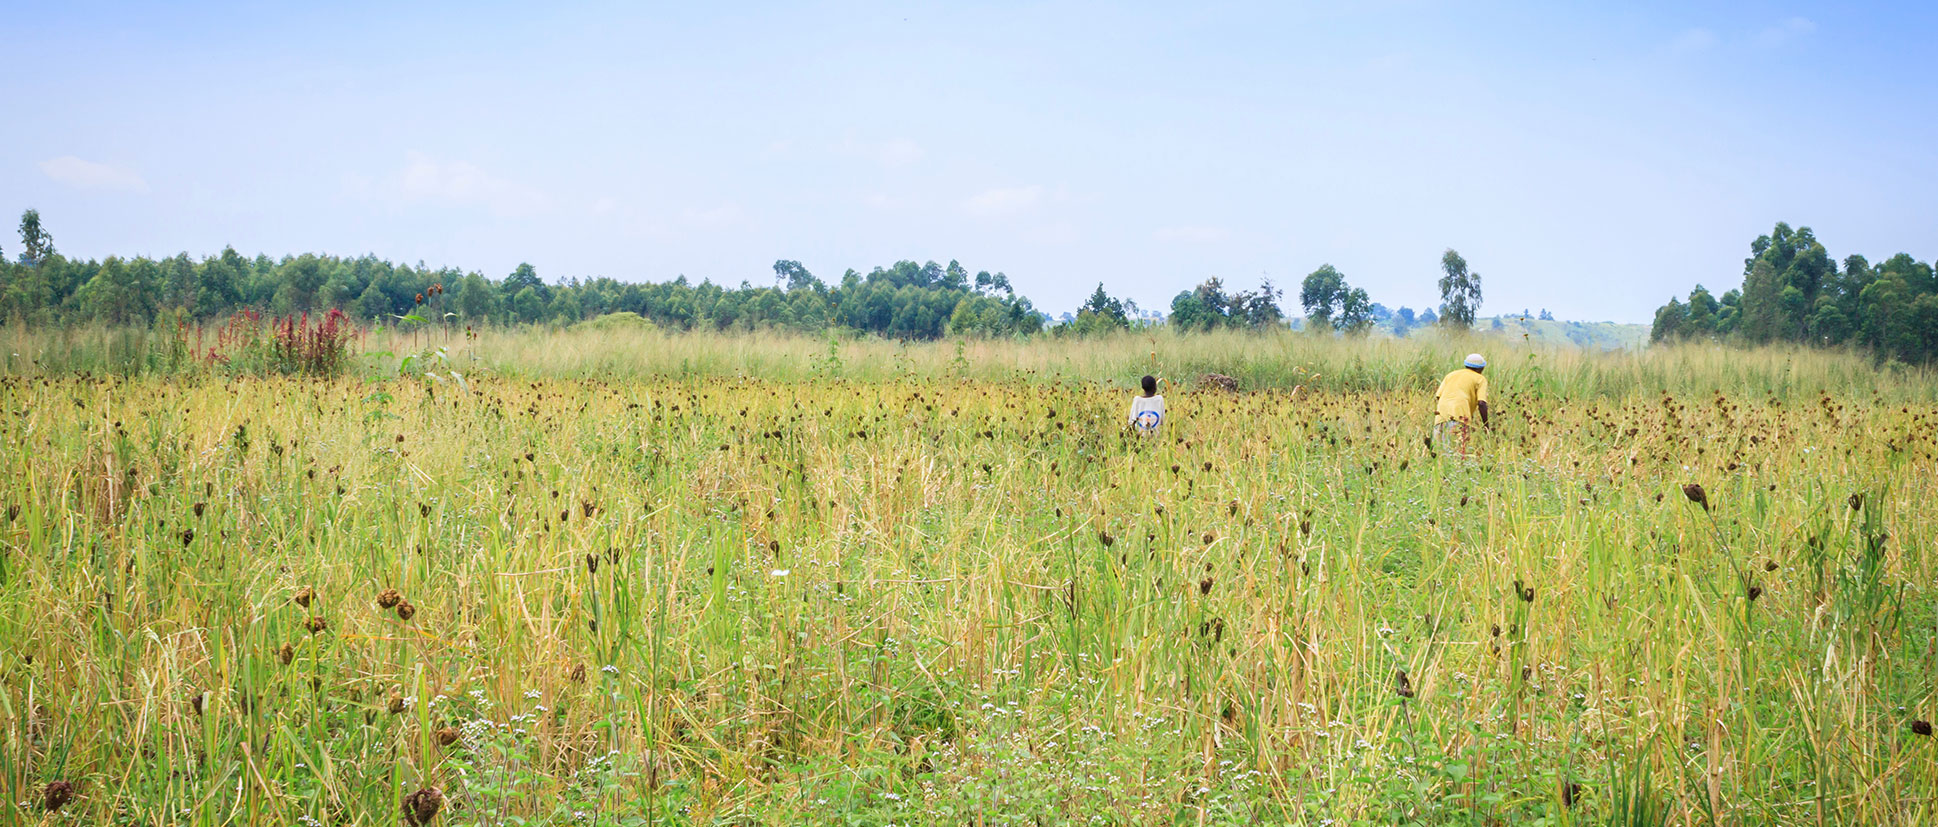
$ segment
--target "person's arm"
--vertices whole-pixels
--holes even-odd
[[[1489,421],[1488,384],[1484,376],[1480,380],[1477,390],[1477,408],[1483,427],[1492,427]]]

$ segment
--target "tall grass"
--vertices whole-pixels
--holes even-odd
[[[439,790],[440,824],[714,824],[1927,823],[1938,788],[1931,761],[1933,594],[1938,407],[1922,377],[1882,377],[1830,354],[1680,350],[1614,357],[1489,347],[1499,420],[1466,461],[1424,445],[1431,380],[1467,343],[1379,345],[1236,337],[1013,343],[842,343],[666,337],[545,339],[486,331],[472,339],[365,340],[369,352],[448,347],[471,379],[463,391],[373,365],[346,379],[52,373],[43,361],[0,382],[0,808],[9,822],[175,824],[393,824],[417,790]],[[1174,379],[1165,434],[1142,440],[1121,433],[1128,381],[1149,370]],[[1258,393],[1196,392],[1193,378],[1209,369],[1235,375]],[[76,785],[60,816],[42,811],[49,783]]]
[[[1606,352],[1536,345],[1511,337],[1426,330],[1406,339],[1317,336],[1297,332],[1181,334],[1162,328],[1091,339],[953,339],[934,342],[901,342],[870,337],[670,333],[651,328],[586,328],[575,330],[422,326],[367,331],[357,337],[365,377],[393,376],[403,356],[443,349],[452,365],[504,376],[606,379],[749,377],[798,382],[833,379],[869,382],[913,378],[1133,384],[1150,371],[1174,385],[1190,386],[1209,372],[1233,376],[1246,389],[1302,387],[1312,391],[1428,390],[1469,351],[1483,351],[1495,367],[1496,380],[1527,392],[1557,397],[1614,399],[1639,394],[1700,394],[1712,391],[1777,397],[1822,392],[1910,401],[1938,401],[1938,373],[1897,363],[1880,368],[1872,359],[1849,351],[1782,346],[1747,350],[1700,343]],[[175,327],[161,324],[154,330],[111,328],[50,329],[0,328],[0,345],[9,375],[222,373],[204,360],[183,359]]]

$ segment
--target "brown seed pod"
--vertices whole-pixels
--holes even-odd
[[[1415,693],[1406,670],[1402,669],[1396,672],[1395,679],[1395,691],[1398,696],[1402,698],[1413,698]]]
[[[415,611],[414,605],[407,601],[401,601],[396,607],[395,611],[399,619],[403,621],[409,621],[414,617]]]
[[[1753,603],[1759,598],[1763,591],[1761,585],[1750,585],[1747,590],[1747,597],[1749,601]]]
[[[398,590],[394,588],[387,588],[380,593],[376,600],[377,605],[383,609],[390,609],[396,606],[402,601],[402,597]]]
[[[1932,725],[1928,720],[1918,719],[1910,722],[1909,726],[1913,733],[1922,736],[1929,737],[1932,733]]]
[[[75,786],[70,782],[63,780],[56,780],[48,783],[42,790],[42,807],[47,812],[57,812],[73,800],[76,790]]]
[[[402,804],[403,813],[406,824],[410,827],[419,827],[430,824],[437,816],[443,803],[443,794],[437,788],[423,788],[406,796]]]
[[[1560,795],[1561,801],[1564,807],[1571,807],[1579,800],[1581,789],[1577,783],[1569,781],[1562,784],[1560,790]]]
[[[1691,502],[1702,506],[1705,511],[1709,511],[1711,507],[1710,502],[1703,487],[1696,483],[1683,484],[1683,492],[1686,498]]]
[[[1857,492],[1850,495],[1848,502],[1849,506],[1852,511],[1861,511],[1865,502],[1865,498],[1863,492]]]
[[[277,651],[277,655],[280,661],[284,665],[288,665],[293,661],[294,655],[294,648],[292,644],[288,643],[284,643]]]
[[[460,731],[457,727],[448,725],[437,730],[435,734],[438,744],[442,747],[448,747],[457,742],[461,735]]]
[[[1215,581],[1213,577],[1208,576],[1203,579],[1198,584],[1201,595],[1208,595],[1214,585]]]
[[[395,715],[403,713],[406,708],[406,702],[401,690],[393,690],[388,700],[387,709],[391,714]]]
[[[294,596],[294,601],[301,607],[305,608],[309,607],[316,596],[315,590],[309,586],[303,586],[297,590]]]
[[[312,634],[319,634],[328,629],[328,621],[320,615],[310,617],[303,626]]]

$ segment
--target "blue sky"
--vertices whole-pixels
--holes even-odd
[[[1388,306],[1432,306],[1440,250],[1456,247],[1484,277],[1485,313],[1547,307],[1563,318],[1647,322],[1656,306],[1699,281],[1719,291],[1738,282],[1749,242],[1780,220],[1812,226],[1835,254],[1938,256],[1938,60],[1935,4],[1661,3],[890,3],[438,6],[118,5],[16,4],[0,31],[0,72],[10,92],[0,127],[0,211],[37,207],[68,255],[336,252],[504,273],[528,260],[545,276],[769,282],[775,258],[799,259],[824,279],[909,257],[1004,272],[1045,310],[1070,310],[1095,284],[1154,308],[1209,275],[1246,288],[1268,275],[1292,294],[1303,275],[1328,262]]]

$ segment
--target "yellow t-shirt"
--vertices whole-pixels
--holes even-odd
[[[1487,381],[1484,375],[1471,369],[1462,368],[1447,375],[1443,380],[1436,394],[1436,424],[1452,420],[1466,422],[1473,419],[1480,403],[1488,401]]]

